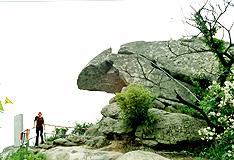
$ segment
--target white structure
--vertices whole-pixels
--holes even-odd
[[[20,132],[24,131],[23,130],[23,114],[18,114],[20,115],[16,115],[14,118],[14,146],[20,146]]]

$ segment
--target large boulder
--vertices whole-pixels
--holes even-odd
[[[95,137],[91,139],[86,141],[86,145],[87,145],[93,148],[102,148],[102,147],[107,145],[109,142],[106,138],[107,137],[101,136],[97,136],[99,137]]]
[[[136,140],[138,140],[142,143],[148,145],[149,147],[153,147],[159,144],[177,144],[184,141],[191,142],[197,141],[201,138],[198,133],[198,130],[206,126],[207,126],[206,121],[198,119],[185,114],[167,112],[167,111],[155,108],[149,109],[150,116],[156,116],[157,120],[154,125],[149,126],[147,130],[143,132],[142,126],[138,127],[135,133],[136,137]],[[103,116],[102,120],[95,126],[91,127],[87,130],[86,135],[91,136],[104,135],[109,138],[115,139],[117,138],[121,139],[128,138],[128,133],[132,131],[132,128],[125,123],[121,119],[121,112],[119,108],[115,103],[111,103],[103,108],[101,112]]]
[[[93,91],[104,91],[111,93],[121,92],[121,89],[131,83],[135,83],[142,82],[144,88],[152,88],[152,91],[158,95],[160,101],[165,104],[170,104],[174,101],[178,101],[177,97],[177,93],[186,100],[191,99],[192,95],[180,85],[167,76],[165,73],[158,69],[152,67],[151,62],[145,58],[147,58],[155,61],[158,66],[162,68],[175,78],[183,85],[192,91],[192,87],[190,77],[201,81],[205,84],[218,78],[212,73],[215,73],[218,65],[212,52],[204,52],[207,48],[203,43],[201,38],[191,38],[193,39],[186,40],[182,39],[177,41],[162,41],[150,42],[138,41],[129,43],[122,45],[117,55],[112,53],[111,49],[107,49],[90,61],[84,68],[79,75],[77,80],[78,88],[81,89]],[[194,53],[197,51],[195,50],[203,50],[203,52]],[[144,55],[145,59],[139,55]],[[193,54],[185,54],[189,52]]]
[[[121,113],[120,109],[116,103],[115,102],[105,106],[101,111],[101,113],[103,116],[103,117],[99,123],[91,127],[86,131],[86,135],[89,136],[100,136],[100,135],[104,136],[111,137],[115,136],[120,138],[121,140],[121,136],[125,137],[128,133],[132,131],[132,128],[121,120],[122,113]]]
[[[122,156],[122,153],[114,152],[103,151],[88,149],[88,148],[84,146],[68,147],[63,147],[59,146],[46,151],[45,152],[47,156],[47,160],[86,160],[115,160],[121,156]]]
[[[111,48],[109,48],[96,57],[86,65],[86,66],[81,72],[79,77],[78,78],[77,82],[78,86],[80,89],[84,89],[92,91],[105,91],[109,93],[111,93],[120,92],[123,86],[127,86],[126,85],[121,78],[120,79],[118,68],[117,70],[114,66],[113,68],[113,63],[108,57],[111,53],[112,52]]]
[[[142,144],[146,144],[151,147],[155,146],[159,143],[160,144],[177,144],[180,142],[185,142],[183,141],[192,142],[197,141],[201,139],[201,137],[198,133],[198,131],[202,128],[207,126],[207,123],[203,120],[197,119],[185,114],[175,113],[168,112],[160,109],[152,108],[153,109],[149,109],[150,115],[154,116],[153,115],[158,117],[156,123],[150,126],[147,130],[143,132],[142,126],[137,127],[136,133],[135,133],[139,140],[142,136],[143,140]]]
[[[67,147],[63,146],[59,146],[49,149],[45,149],[29,147],[29,152],[37,154],[35,153],[41,152],[46,154],[46,159],[49,160],[126,160],[124,159],[129,160],[134,159],[139,160],[137,159],[145,160],[143,159],[162,160],[169,160],[157,154],[151,152],[147,152],[139,150],[126,153],[126,154],[116,151],[117,148],[112,145],[108,148],[108,152],[106,150],[107,148],[95,149],[91,148],[88,146],[82,145],[84,146],[73,146]],[[12,151],[13,152],[17,153],[20,148],[21,147],[19,147],[10,146],[5,148],[1,154],[1,158],[7,157],[7,155],[11,156]]]
[[[67,147],[63,147],[59,146],[46,151],[45,152],[46,156],[47,154],[47,160],[170,160],[166,158],[159,155],[155,153],[138,150],[136,151],[129,152],[125,154],[117,152],[109,151],[103,151],[99,149],[97,150],[90,149],[85,146]]]

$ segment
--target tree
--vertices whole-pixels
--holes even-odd
[[[220,20],[224,13],[227,11],[228,7],[232,7],[234,6],[231,1],[223,0],[223,7],[217,3],[215,6],[207,0],[201,8],[197,10],[191,7],[195,13],[192,13],[190,18],[184,18],[186,19],[185,23],[197,28],[199,31],[198,36],[201,34],[203,38],[203,42],[205,43],[206,47],[195,48],[186,43],[181,43],[181,45],[188,48],[188,52],[182,53],[175,53],[172,49],[170,45],[170,41],[168,41],[168,47],[171,52],[177,57],[189,54],[197,53],[202,54],[206,52],[211,52],[215,55],[216,59],[219,63],[219,71],[217,74],[218,78],[218,82],[223,86],[226,80],[231,79],[233,74],[232,72],[232,68],[234,61],[234,53],[233,51],[234,43],[232,42],[231,31],[233,24],[228,28],[223,25]],[[140,67],[144,77],[137,77],[137,78],[146,80],[150,82],[154,85],[158,85],[158,83],[155,83],[155,80],[151,79],[150,76],[154,69],[160,70],[174,81],[180,85],[185,89],[193,96],[196,101],[195,103],[184,99],[175,91],[177,95],[177,100],[167,99],[172,101],[182,103],[188,106],[201,113],[207,123],[210,127],[214,127],[222,133],[223,127],[212,122],[209,117],[207,113],[199,106],[200,100],[196,95],[178,81],[164,68],[157,65],[157,60],[151,59],[150,58],[138,53],[135,53],[137,61]],[[227,43],[222,39],[218,39],[216,36],[217,31],[221,29],[227,33],[229,38],[229,42]],[[144,69],[144,65],[138,59],[142,58],[150,62],[152,66],[152,70],[147,73]],[[210,84],[204,85],[202,89],[206,89]],[[126,73],[133,77],[128,71],[123,69]],[[217,98],[217,103],[221,100]],[[133,51],[130,52],[134,53]],[[199,97],[203,98],[202,96]]]
[[[203,140],[212,141],[211,146],[207,147],[206,150],[212,159],[234,159],[234,147],[233,143],[234,141],[233,137],[234,133],[234,84],[234,70],[233,66],[234,60],[234,43],[232,42],[231,31],[233,24],[228,28],[223,25],[220,20],[229,7],[234,7],[233,3],[231,1],[223,0],[223,6],[218,4],[214,5],[207,0],[206,3],[197,10],[191,6],[194,12],[190,18],[186,18],[186,23],[198,29],[200,33],[196,36],[202,35],[203,41],[207,48],[196,48],[185,43],[180,44],[188,48],[188,52],[184,53],[175,53],[172,49],[168,40],[168,48],[176,57],[195,53],[203,54],[205,52],[212,52],[218,62],[218,70],[217,74],[218,78],[216,83],[215,80],[212,85],[209,84],[200,89],[205,93],[200,96],[201,100],[184,86],[183,87],[193,95],[197,102],[194,103],[184,99],[176,92],[178,101],[176,100],[172,100],[175,101],[180,102],[198,111],[202,114],[208,125],[208,127],[199,130],[199,134],[203,136]],[[140,54],[137,53],[137,61],[141,69],[144,76],[144,79],[155,84],[153,80],[148,77],[152,70],[147,75],[144,71],[143,66],[139,60],[139,56],[151,62],[152,67],[163,72],[173,80],[182,86],[181,84],[164,69],[156,64],[156,60],[151,59]],[[227,33],[230,42],[226,42],[221,38],[217,38],[216,34],[219,30],[223,30],[223,33]]]
[[[231,32],[232,27],[234,23],[234,22],[233,22],[229,29],[223,25],[220,20],[229,7],[234,7],[231,0],[223,0],[223,7],[219,4],[213,5],[210,1],[206,0],[205,4],[199,9],[197,10],[191,6],[194,12],[191,16],[191,18],[186,18],[186,23],[198,29],[200,35],[201,33],[204,39],[204,42],[209,49],[206,51],[209,51],[213,52],[216,58],[216,59],[219,63],[219,69],[220,73],[218,81],[222,84],[220,85],[223,86],[227,78],[231,74],[231,69],[234,62],[234,52],[231,50],[234,45],[232,41]],[[218,30],[223,30],[223,35],[222,39],[217,39],[219,38],[215,37]],[[223,38],[225,33],[227,33],[229,38],[229,44],[224,41]]]

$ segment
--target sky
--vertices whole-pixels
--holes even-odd
[[[0,153],[3,148],[14,144],[14,115],[23,114],[24,120],[24,129],[32,128],[34,119],[38,112],[42,112],[46,124],[65,126],[73,126],[76,120],[78,123],[89,122],[95,123],[102,118],[100,111],[104,106],[109,104],[109,99],[115,96],[104,92],[79,90],[77,86],[77,79],[79,74],[82,70],[92,59],[103,51],[111,47],[114,53],[117,53],[120,45],[130,42],[137,41],[165,41],[171,39],[176,40],[187,34],[185,33],[187,28],[191,34],[198,34],[197,30],[182,23],[184,17],[181,8],[182,7],[185,15],[189,16],[191,12],[189,4],[196,5],[203,4],[203,0],[169,0],[163,1],[159,0],[149,1],[126,0],[120,1],[70,1],[30,2],[15,0],[14,2],[0,2],[0,98],[8,97],[14,104],[8,104],[4,106],[5,114],[0,114]],[[51,127],[46,127],[46,132],[50,132],[55,128]],[[35,130],[32,130],[30,136],[35,136]]]

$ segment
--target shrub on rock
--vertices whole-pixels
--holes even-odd
[[[126,91],[121,93],[116,93],[116,100],[117,106],[118,104],[120,108],[123,113],[122,118],[123,122],[127,123],[128,125],[132,126],[133,129],[131,133],[132,133],[133,138],[135,138],[135,132],[138,126],[140,125],[147,126],[150,124],[154,123],[156,120],[156,116],[150,116],[148,110],[153,107],[152,106],[152,101],[156,98],[156,94],[152,97],[150,96],[151,92],[147,91],[143,88],[141,83],[137,85],[135,84],[131,84],[128,86]]]

